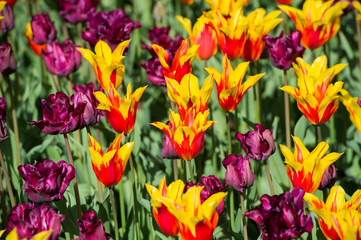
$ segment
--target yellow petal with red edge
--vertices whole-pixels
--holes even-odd
[[[217,69],[213,67],[209,67],[204,69],[206,70],[208,74],[213,76],[213,78],[218,85],[221,81],[221,75]]]
[[[293,136],[293,140],[295,145],[294,154],[295,159],[298,159],[299,162],[302,162],[300,158],[299,160],[298,157],[303,158],[307,157],[309,154],[309,153],[308,149],[307,149],[299,138],[295,136]]]
[[[149,123],[152,125],[163,131],[164,133],[168,133],[168,135],[171,135],[171,133],[170,129],[168,125],[162,122],[156,122],[152,123]]]
[[[104,167],[106,167],[108,166],[110,161],[114,156],[116,152],[116,150],[112,150],[108,152],[106,152],[103,156],[98,152],[93,149],[94,148],[89,147],[90,154],[91,156],[91,160],[93,164],[97,169],[101,170],[101,168],[104,164]]]
[[[101,78],[102,83],[103,84],[101,84],[104,90],[108,92],[110,87],[110,82],[111,82],[110,78],[113,71],[121,67],[121,65],[109,65],[111,66],[106,66],[102,71],[102,80]],[[117,88],[120,86],[121,82],[122,81],[117,81],[114,87]],[[121,80],[123,79],[118,79]]]
[[[97,109],[103,110],[110,111],[110,108],[111,104],[109,100],[106,95],[102,92],[101,91],[97,91],[93,93],[96,98],[99,102],[99,106],[98,104]]]
[[[185,29],[189,37],[190,36],[192,35],[192,26],[191,21],[187,18],[177,15],[176,18],[182,25]]]
[[[233,87],[228,89],[224,89],[224,90],[220,92],[219,96],[218,96],[219,98],[222,102],[227,100],[229,97],[236,98],[238,92],[238,88],[235,86]]]
[[[124,170],[125,168],[125,167],[131,154],[134,144],[134,142],[128,142],[121,147],[118,152],[118,158],[122,160],[122,166]]]
[[[189,61],[189,60],[191,61],[195,56],[198,50],[199,46],[200,45],[194,45],[188,49],[186,55],[181,56],[179,60],[180,64],[180,66],[183,66],[185,62]]]
[[[354,208],[359,210],[361,206],[361,190],[357,190],[345,204],[345,208]]]
[[[90,147],[92,147],[95,151],[100,152],[102,152],[102,148],[98,142],[89,134],[88,135],[89,143]]]
[[[280,148],[281,151],[286,160],[289,161],[294,160],[294,155],[291,151],[291,150],[286,147],[285,145],[279,144]]]
[[[234,75],[231,78],[237,79],[238,84],[242,83],[242,81],[249,65],[249,62],[245,62],[241,63],[237,66],[232,75]],[[232,67],[229,64],[230,68]]]
[[[302,170],[303,169],[303,165],[299,162],[289,159],[285,159],[284,163],[289,167],[293,169],[293,170],[297,172]]]
[[[306,20],[303,15],[303,13],[301,10],[291,7],[287,5],[278,5],[278,9],[279,8],[285,12],[294,22],[296,27],[296,29],[301,30],[306,24]]]
[[[243,94],[251,87],[255,85],[258,81],[264,74],[265,73],[261,73],[253,76],[249,76],[246,81],[242,86],[242,94]]]
[[[285,87],[281,87],[280,89],[285,92],[292,96],[292,97],[296,98],[297,94],[296,93],[298,89],[294,88],[296,87],[288,86],[283,86]]]
[[[143,86],[145,87],[141,87],[137,89],[136,90],[133,94],[132,96],[134,97],[135,101],[139,102],[140,99],[142,95],[147,87],[148,86]]]
[[[322,158],[327,151],[329,147],[329,146],[327,142],[320,142],[312,152],[307,156],[308,155],[303,155],[304,157],[311,158]]]
[[[123,136],[123,134],[119,134],[113,141],[107,151],[114,150],[118,150],[120,146],[121,140]]]
[[[206,219],[211,220],[212,216],[213,216],[214,212],[219,204],[224,198],[227,194],[228,193],[222,192],[217,192],[219,193],[212,194],[209,198],[205,200],[202,204],[203,213]]]
[[[180,201],[182,197],[183,192],[185,185],[182,180],[178,180],[173,182],[168,186],[167,193],[167,198],[171,199],[176,201],[176,203],[180,204]]]
[[[96,55],[99,56],[101,56],[105,61],[107,65],[111,65],[112,61],[112,52],[110,46],[105,42],[101,40],[99,40],[95,46],[94,50]]]
[[[168,58],[168,55],[164,49],[164,48],[158,45],[154,44],[151,45],[151,46],[158,56],[159,59],[161,64],[163,67],[168,69],[170,68],[167,62]]]
[[[306,192],[303,198],[303,199],[311,205],[310,210],[314,211],[314,209],[325,209],[326,207],[325,203],[314,195]]]
[[[96,68],[96,62],[95,60],[96,56],[91,50],[83,48],[77,47],[77,49],[86,60],[91,64],[93,68]],[[29,25],[30,27],[30,24]]]
[[[331,189],[326,201],[326,205],[325,206],[327,210],[337,213],[340,210],[344,208],[345,204],[345,193],[344,189],[340,186],[333,186]]]
[[[120,61],[126,57],[123,54],[125,50],[129,44],[129,42],[132,40],[128,39],[130,40],[126,40],[120,43],[113,52],[112,55],[114,61],[115,59],[117,63],[122,62]]]

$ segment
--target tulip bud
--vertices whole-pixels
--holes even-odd
[[[95,212],[91,211],[86,211],[81,218],[77,220],[80,234],[79,238],[76,239],[79,240],[106,240],[110,238],[112,236],[109,234],[105,233],[103,225],[101,219],[97,220],[97,217]]]
[[[6,76],[12,73],[14,73],[17,67],[17,63],[15,61],[13,54],[11,53],[12,49],[10,44],[6,43],[2,43],[1,45],[0,43],[0,72],[4,75]]]
[[[75,23],[86,21],[88,17],[89,14],[95,12],[98,4],[98,0],[59,0],[60,7],[59,12],[59,13],[65,20],[66,21],[72,24],[77,24]]]
[[[40,45],[53,42],[56,38],[56,31],[53,23],[50,19],[48,13],[41,13],[43,14],[38,14],[33,16],[31,22],[31,27],[33,35],[33,39],[32,39],[35,43]]]
[[[323,175],[320,185],[318,189],[322,190],[324,189],[333,187],[336,181],[337,175],[337,170],[333,163],[326,169],[326,170]]]
[[[2,16],[5,18],[1,19],[1,31],[2,33],[6,33],[13,29],[14,25],[14,20],[13,11],[12,7],[8,4],[7,3],[0,13],[0,16]]]
[[[162,154],[162,158],[174,159],[178,159],[180,158],[176,152],[175,151],[172,145],[172,142],[170,138],[167,134],[164,134],[163,139],[163,143]],[[171,132],[172,130],[172,125],[170,121],[168,121],[165,123],[169,126],[170,130]]]
[[[5,140],[9,137],[7,134],[7,129],[5,125],[6,119],[6,109],[7,103],[5,98],[4,97],[0,97],[0,142],[4,141]]]

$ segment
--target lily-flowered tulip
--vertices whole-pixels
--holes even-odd
[[[343,222],[344,214],[353,213],[349,211],[357,211],[360,216],[361,196],[361,190],[357,190],[351,197],[348,201],[345,201],[345,193],[344,189],[340,185],[332,187],[328,196],[326,202],[319,199],[315,196],[311,194],[306,193],[303,200],[307,201],[310,205],[310,210],[316,213],[319,217],[318,221],[321,229],[324,235],[328,239],[337,240],[342,239],[354,239],[350,238],[345,238],[343,229],[345,228],[345,222]],[[354,219],[349,216],[348,215],[349,220]],[[358,226],[360,226],[361,222],[358,222]],[[356,239],[360,239],[358,238],[353,238]]]
[[[50,202],[58,200],[63,199],[63,195],[68,186],[70,182],[75,176],[75,169],[72,165],[68,164],[64,161],[60,161],[56,163],[49,159],[45,159],[40,162],[36,163],[35,165],[27,164],[19,166],[18,169],[21,175],[25,182],[23,187],[26,195],[31,201],[36,202]]]
[[[306,48],[311,49],[315,49],[321,46],[327,42],[331,39],[336,35],[340,28],[340,17],[342,14],[344,9],[348,6],[348,2],[339,2],[332,6],[333,1],[324,2],[316,0],[306,0],[303,4],[302,10],[285,5],[277,6],[281,9],[292,19],[295,24],[297,30],[299,30],[302,34],[301,42]]]
[[[202,150],[204,146],[204,137],[205,131],[216,122],[211,121],[207,121],[209,112],[207,109],[204,113],[200,112],[197,112],[194,108],[190,108],[186,113],[182,121],[180,115],[170,110],[170,114],[169,118],[172,125],[172,129],[166,124],[159,122],[152,123],[152,125],[158,128],[164,132],[170,139],[172,143],[173,147],[176,152],[182,159],[187,160],[191,160],[199,154]]]
[[[40,205],[38,208],[35,203],[28,203],[26,204],[19,204],[12,208],[9,213],[9,221],[7,229],[10,233],[15,227],[17,230],[17,234],[20,239],[31,239],[35,235],[43,231],[50,230],[51,234],[48,240],[54,240],[58,239],[59,231],[60,233],[61,223],[65,220],[65,216],[61,214],[57,214],[55,210],[49,205]]]
[[[88,19],[88,15],[96,11],[96,8],[98,4],[98,0],[62,0],[58,1],[60,6],[59,10],[59,14],[68,22],[72,24],[76,24],[76,23],[85,21]]]
[[[208,76],[204,81],[203,86],[200,90],[198,84],[198,78],[190,73],[185,75],[184,76],[179,84],[175,79],[170,79],[166,78],[167,83],[168,95],[171,100],[177,105],[179,113],[182,119],[184,119],[187,111],[190,108],[194,108],[198,112],[205,112],[208,108],[208,103],[213,87],[213,80],[212,75]]]
[[[296,60],[298,64],[293,64],[293,66],[298,78],[298,85],[299,89],[291,86],[285,86],[280,89],[291,95],[297,101],[297,105],[299,109],[312,124],[317,125],[327,122],[338,108],[339,102],[337,93],[342,89],[343,83],[339,81],[332,85],[333,78],[347,65],[345,64],[338,64],[330,68],[327,68],[327,56],[322,56],[315,59],[311,66],[302,59],[298,57]]]
[[[4,8],[1,10],[0,11],[0,17],[3,16],[0,23],[2,33],[6,33],[13,29],[14,25],[14,18],[13,11],[12,7],[8,4],[6,4]]]
[[[118,135],[108,149],[106,153],[103,153],[102,148],[96,140],[92,136],[88,134],[89,140],[89,149],[91,157],[92,165],[95,175],[102,184],[107,187],[111,187],[119,183],[121,179],[128,160],[134,145],[134,143],[132,142],[127,143],[120,148],[121,141],[123,134]]]
[[[191,22],[188,18],[184,18],[180,16],[176,16],[177,20],[182,24],[187,32],[190,39],[192,45],[200,45],[196,54],[196,57],[201,60],[208,60],[217,53],[217,44],[216,33],[212,30],[210,26],[201,21],[197,21],[192,28]]]
[[[12,53],[12,48],[10,44],[6,43],[2,43],[1,45],[0,43],[0,72],[1,74],[6,76],[12,73],[14,73],[17,67],[17,64]]]
[[[222,65],[223,71],[221,75],[216,68],[209,67],[205,69],[211,76],[212,74],[216,84],[217,92],[219,103],[223,110],[229,112],[233,111],[242,99],[247,90],[255,84],[264,74],[258,74],[253,76],[249,76],[247,80],[242,84],[242,81],[247,70],[249,62],[244,62],[239,64],[235,70],[233,70],[226,54],[223,59]]]
[[[336,181],[337,177],[337,170],[333,163],[326,169],[326,170],[324,174],[323,175],[320,185],[318,189],[322,190],[324,189],[333,187]]]
[[[265,194],[260,199],[261,205],[245,213],[245,216],[257,222],[259,227],[262,231],[261,238],[265,240],[278,239],[290,240],[299,238],[304,232],[311,232],[313,227],[312,219],[310,215],[305,215],[303,208],[303,197],[305,193],[302,188],[295,188],[280,195],[270,196]]]
[[[119,94],[111,82],[110,87],[108,94],[108,98],[103,92],[98,91],[94,93],[99,102],[98,109],[104,110],[108,121],[113,129],[117,132],[126,134],[131,132],[134,126],[136,118],[137,108],[140,99],[147,86],[138,88],[132,95],[132,87],[130,83],[129,83],[127,88],[127,92],[123,99]]]
[[[7,133],[7,128],[5,124],[6,120],[6,111],[7,103],[5,98],[4,97],[0,97],[0,142],[1,142],[5,140],[9,137]]]
[[[282,70],[287,70],[291,67],[293,62],[295,62],[297,57],[302,57],[303,53],[304,53],[305,49],[304,47],[300,45],[300,42],[302,35],[300,31],[293,31],[289,34],[286,34],[284,39],[283,36],[283,30],[277,38],[273,38],[268,35],[263,38],[263,39],[268,50],[269,55],[272,65]]]
[[[264,161],[268,159],[270,155],[272,155],[275,151],[275,146],[273,136],[273,132],[268,129],[265,130],[264,126],[260,124],[255,124],[256,130],[251,130],[244,134],[238,133],[236,135],[236,139],[240,141],[243,148],[247,155],[256,160]]]
[[[249,157],[242,157],[242,155],[238,155],[234,154],[232,155],[228,155],[222,162],[223,165],[226,169],[225,178],[227,185],[240,192],[243,192],[244,189],[247,188],[251,187],[256,178],[256,174],[253,174]]]
[[[79,229],[80,235],[76,240],[106,240],[110,238],[112,236],[109,234],[105,233],[104,227],[101,219],[97,220],[97,217],[95,212],[91,211],[88,211],[83,214],[81,218],[77,220]]]
[[[169,56],[164,48],[156,44],[152,44],[152,47],[158,56],[161,64],[163,68],[163,72],[164,76],[171,79],[175,79],[176,81],[180,82],[185,74],[192,72],[192,63],[198,49],[199,45],[195,45],[189,48],[189,43],[188,38],[187,40],[183,40],[174,57],[172,62],[169,62]]]
[[[248,5],[249,1],[250,0],[204,0],[209,6],[212,10],[217,10],[220,14],[224,16],[228,16],[233,12],[243,8],[243,6],[244,6]]]
[[[321,182],[323,176],[327,168],[343,154],[335,153],[330,153],[326,156],[325,154],[329,147],[328,143],[324,142],[320,142],[312,152],[310,153],[298,137],[292,137],[295,145],[294,150],[294,154],[285,146],[280,144],[280,149],[285,158],[285,162],[288,175],[294,187],[302,187],[306,193],[314,193],[318,188]]]
[[[34,235],[31,239],[32,240],[47,240],[51,234],[51,230],[47,231],[42,231]],[[22,240],[19,236],[17,232],[17,228],[15,228],[6,236],[5,240]],[[5,230],[1,230],[3,231],[0,231],[0,238],[1,236]]]
[[[73,44],[72,40],[69,39],[59,44],[57,40],[47,45],[45,49],[41,51],[41,56],[44,61],[46,66],[50,73],[60,76],[67,76],[71,73],[76,71],[79,67],[81,62],[81,56],[75,45]]]
[[[172,144],[172,140],[170,138],[167,134],[164,134],[162,141],[163,144],[161,156],[162,156],[162,158],[174,159],[178,159],[180,158],[176,152],[175,151]],[[173,127],[170,121],[166,121],[168,122],[166,123],[169,127],[171,132]]]
[[[56,40],[56,30],[52,21],[51,21],[48,13],[41,13],[43,14],[38,14],[33,16],[30,25],[31,25],[31,29],[33,34],[32,39],[35,43],[40,45],[43,44],[51,43]]]
[[[88,60],[92,67],[100,85],[101,85],[104,90],[109,91],[110,86],[110,82],[114,85],[116,90],[120,86],[123,80],[124,73],[125,69],[122,60],[125,56],[123,55],[125,50],[129,44],[130,40],[125,41],[120,43],[117,47],[112,53],[110,46],[105,42],[100,40],[95,46],[95,54],[90,50],[82,48],[77,48],[85,59]]]
[[[161,230],[168,236],[177,236],[179,232],[177,219],[169,212],[169,208],[177,208],[182,207],[182,196],[183,190],[185,186],[183,182],[179,180],[172,182],[167,188],[165,178],[160,181],[158,189],[153,186],[146,184],[146,188],[148,192],[151,197],[151,205],[153,208],[153,216]]]
[[[350,118],[353,123],[356,127],[359,132],[361,133],[361,98],[356,97],[352,97],[346,90],[342,89],[340,92],[342,96],[340,99],[348,111],[350,115]]]

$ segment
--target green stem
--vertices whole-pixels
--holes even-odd
[[[271,177],[267,162],[268,161],[264,161],[264,163],[265,167],[268,180],[270,189],[272,195],[276,195],[275,194],[273,186]]]
[[[228,147],[228,154],[232,154],[232,147],[231,132],[230,119],[229,114],[231,113],[227,112],[226,113],[226,117],[227,131]]]
[[[238,112],[238,108],[236,105],[234,114],[235,129],[236,134],[239,130]],[[236,145],[236,153],[239,154],[240,154],[241,150],[241,145],[240,141],[235,141],[237,142]]]
[[[180,159],[173,159],[173,169],[174,177],[174,181],[177,181],[178,179],[178,172],[177,161]]]
[[[289,96],[287,92],[284,92],[284,98],[285,116],[285,121],[286,139],[286,144],[287,148],[291,149],[291,141],[290,124],[290,117],[289,100]],[[284,86],[287,86],[288,84],[287,76],[287,72],[288,71],[284,70]]]
[[[2,210],[2,215],[3,219],[2,217],[4,224],[5,225],[0,227],[6,228],[8,224],[8,218],[6,205],[5,198],[5,194],[3,186],[2,176],[0,174],[0,194]]]
[[[231,188],[230,193],[230,210],[231,226],[232,232],[234,232],[235,221],[234,212],[234,190],[235,189]],[[233,240],[233,237],[232,238]]]
[[[243,232],[244,236],[244,240],[248,240],[247,227],[246,222],[245,211],[244,196],[244,192],[241,192],[240,194],[241,202],[241,206],[242,218]],[[245,189],[244,190],[245,192]]]
[[[194,177],[193,170],[191,162],[191,160],[186,162],[188,162],[189,171],[191,176],[191,179],[194,184],[195,182]]]
[[[314,125],[315,127],[315,141],[317,147],[318,143],[322,141],[321,126],[319,125]]]
[[[126,230],[126,220],[125,213],[124,196],[123,185],[121,181],[119,184],[120,206],[121,212],[122,233],[123,234],[124,234]]]
[[[356,27],[358,42],[359,59],[359,66],[360,76],[361,74],[361,32],[359,22],[357,20],[357,14],[358,14],[356,9],[354,9],[355,17]]]
[[[0,150],[0,158],[1,168],[3,169],[5,180],[9,195],[10,199],[11,206],[14,207],[15,205],[15,200],[11,184],[10,179],[5,163],[2,152],[1,148]]]
[[[113,187],[110,187],[109,189],[110,195],[110,199],[112,207],[113,216],[114,220],[115,239],[118,240],[119,240],[119,231],[117,218],[116,209],[114,198]]]
[[[261,79],[253,86],[254,96],[255,105],[256,117],[256,123],[260,123],[260,125],[262,120],[261,117],[261,106],[260,89]],[[252,63],[251,61],[250,68],[251,75],[255,75],[254,74],[253,68],[255,68],[253,61]]]
[[[73,95],[73,88],[71,80],[69,75],[65,78],[67,78],[67,83],[69,95],[69,97]]]
[[[328,196],[328,192],[326,187],[325,189],[322,190],[323,194],[323,201],[326,202]]]
[[[139,59],[141,56],[141,51],[140,36],[140,32],[139,28],[138,28],[134,30],[135,32],[135,40],[137,48],[136,47],[137,58]],[[138,21],[138,16],[136,0],[132,0],[133,10],[134,21]]]

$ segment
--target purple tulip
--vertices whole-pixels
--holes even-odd
[[[55,210],[49,205],[42,205],[37,208],[35,203],[29,203],[25,204],[19,204],[12,208],[9,213],[9,221],[7,229],[10,233],[16,226],[19,239],[30,239],[36,234],[42,231],[51,230],[52,232],[48,240],[56,240],[60,231],[61,226],[61,222],[65,220],[65,216],[61,214],[57,214]]]
[[[49,202],[58,200],[63,198],[63,195],[68,186],[70,182],[75,176],[75,169],[72,165],[68,165],[65,161],[61,161],[56,163],[49,159],[44,159],[44,160],[35,164],[36,165],[27,164],[19,166],[18,169],[22,177],[25,181],[25,185],[23,186],[25,193],[30,200],[34,202]]]
[[[86,211],[80,219],[78,219],[78,224],[80,235],[80,237],[76,239],[79,240],[106,240],[110,238],[112,236],[109,234],[105,233],[102,221],[99,219],[98,221],[97,218],[96,213],[92,211]]]
[[[318,189],[322,190],[324,189],[333,187],[336,181],[337,175],[337,170],[333,163],[326,169],[326,170],[323,175],[320,185]]]
[[[7,129],[5,124],[6,120],[6,111],[7,103],[5,98],[4,97],[0,97],[0,142],[4,141],[5,140],[9,137],[7,134]]]
[[[286,34],[284,39],[283,36],[283,30],[278,38],[273,38],[268,35],[266,35],[263,39],[268,50],[269,55],[272,65],[282,70],[288,70],[292,66],[292,62],[295,62],[296,58],[302,56],[305,50],[304,46],[301,46],[300,42],[302,35],[300,31],[294,31],[289,34]]]
[[[165,134],[164,134],[163,138],[163,142],[162,153],[161,152],[162,158],[174,159],[178,159],[180,158],[176,152],[175,151],[172,145],[172,141],[171,141],[170,137]],[[170,128],[170,130],[171,132],[173,127],[170,121],[167,121],[166,123]]]
[[[250,158],[248,157],[244,157],[241,155],[232,154],[234,155],[229,155],[224,159],[222,163],[226,170],[225,176],[226,184],[230,186],[236,190],[240,192],[243,192],[244,188],[248,188],[252,186],[256,178],[255,174],[253,174],[250,162]]]
[[[0,16],[1,16],[5,17],[1,20],[1,31],[2,33],[6,33],[13,29],[14,25],[14,20],[13,11],[12,7],[8,4],[7,3],[1,12],[0,11]]]
[[[82,34],[82,38],[87,41],[93,48],[99,40],[104,40],[111,48],[113,52],[120,42],[130,39],[130,34],[132,30],[141,27],[141,23],[131,21],[122,9],[117,9],[108,12],[100,11],[95,13],[89,14],[87,22],[87,28]]]
[[[98,4],[98,0],[59,0],[60,7],[59,12],[59,13],[65,20],[66,21],[72,24],[76,24],[76,23],[85,21],[88,19],[88,15],[96,11],[96,8]]]
[[[72,40],[68,39],[60,44],[59,45],[57,40],[52,43],[46,45],[46,50],[42,50],[41,55],[50,73],[60,76],[67,76],[71,73],[75,71],[79,68],[81,61],[81,56],[80,52],[75,48],[77,47],[73,44]]]
[[[261,238],[265,240],[280,239],[287,240],[299,238],[303,232],[311,232],[313,225],[311,215],[304,215],[303,204],[303,197],[305,193],[302,188],[296,188],[280,195],[270,196],[265,194],[260,199],[261,205],[245,213],[246,216],[258,223],[259,227],[262,231]]]
[[[37,44],[42,45],[40,44],[45,44],[53,42],[56,38],[56,30],[53,23],[50,19],[48,13],[41,13],[43,14],[38,14],[33,16],[31,22],[31,27],[33,34],[33,38],[32,40]]]
[[[6,43],[2,43],[1,45],[0,43],[0,71],[2,74],[6,76],[12,73],[14,73],[17,67],[17,64],[12,53],[12,48],[10,44]]]
[[[270,157],[275,151],[275,146],[273,136],[273,131],[266,129],[260,124],[255,124],[256,130],[251,130],[245,134],[237,133],[235,138],[240,141],[241,141],[242,147],[245,151],[247,155],[256,160],[264,161]]]
[[[69,98],[67,95],[61,92],[57,92],[59,93],[48,95],[50,106],[45,99],[42,100],[43,116],[43,120],[36,121],[30,122],[27,124],[35,125],[40,128],[42,132],[46,134],[50,134],[54,135],[59,134],[63,134],[71,132],[81,128],[83,120],[83,114],[86,103],[80,103],[75,107],[72,105],[70,105]]]

